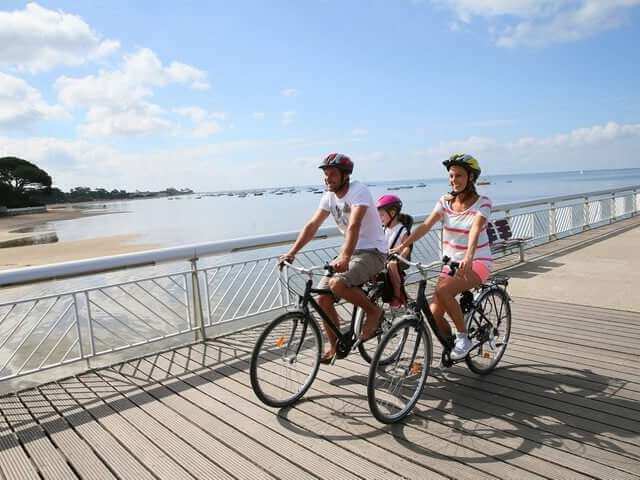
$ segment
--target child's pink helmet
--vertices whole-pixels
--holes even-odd
[[[402,203],[401,199],[397,196],[392,194],[387,194],[382,196],[377,200],[376,204],[376,208],[380,209],[381,208],[387,209],[392,207],[396,207],[398,209],[398,213],[402,208]]]

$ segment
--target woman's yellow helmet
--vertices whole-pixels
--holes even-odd
[[[453,154],[449,159],[444,161],[443,165],[449,170],[451,166],[456,165],[460,166],[475,174],[474,180],[480,176],[481,172],[481,168],[479,162],[472,156],[468,154]]]

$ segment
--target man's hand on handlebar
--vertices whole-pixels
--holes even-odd
[[[293,262],[295,258],[295,254],[287,253],[282,255],[281,255],[278,260],[278,266],[281,271],[284,266],[284,263],[293,263]]]
[[[335,259],[331,262],[331,265],[335,271],[335,272],[340,273],[348,271],[350,258],[341,254]]]

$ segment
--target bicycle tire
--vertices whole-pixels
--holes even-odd
[[[480,345],[471,350],[465,361],[470,370],[476,374],[485,375],[493,371],[506,351],[511,331],[511,311],[509,297],[503,289],[498,287],[493,287],[481,292],[475,303],[474,308],[467,317],[467,332],[471,341]]]
[[[304,395],[314,381],[319,368],[322,342],[319,328],[316,321],[300,312],[288,312],[278,317],[268,324],[257,340],[252,353],[250,369],[251,386],[257,397],[266,405],[280,408],[292,405]]]
[[[369,406],[372,413],[377,420],[386,424],[395,423],[401,420],[410,413],[421,396],[430,368],[432,353],[431,335],[421,319],[415,315],[411,315],[399,320],[384,336],[372,360],[369,372],[367,389]],[[386,347],[394,334],[402,330],[406,330],[407,334],[394,361],[386,364],[380,363],[380,359],[385,356],[384,352]]]
[[[381,331],[375,338],[370,340],[367,342],[358,344],[358,350],[361,356],[367,363],[371,364],[373,356],[385,334],[390,330],[394,323],[397,315],[394,312],[388,305],[383,302],[381,295],[378,294],[371,297],[372,302],[380,307],[384,313],[384,318],[381,327]],[[380,360],[380,364],[386,364],[394,360],[397,352],[390,351],[388,356]],[[399,348],[399,346],[406,336],[407,332],[397,332],[400,334],[396,339]]]

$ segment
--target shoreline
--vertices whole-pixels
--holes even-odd
[[[90,239],[6,248],[0,249],[0,271],[33,266],[38,266],[57,263],[122,254],[158,248],[160,245],[148,244],[139,244],[131,243],[139,236],[135,235],[116,235]]]
[[[55,230],[47,227],[47,223],[70,220],[92,216],[113,214],[120,212],[102,211],[92,208],[78,208],[74,205],[56,206],[47,206],[47,212],[5,217],[0,217],[0,270],[43,265],[104,256],[108,256],[158,248],[157,244],[140,244],[132,243],[140,236],[130,234],[109,236],[80,240],[59,242]]]

